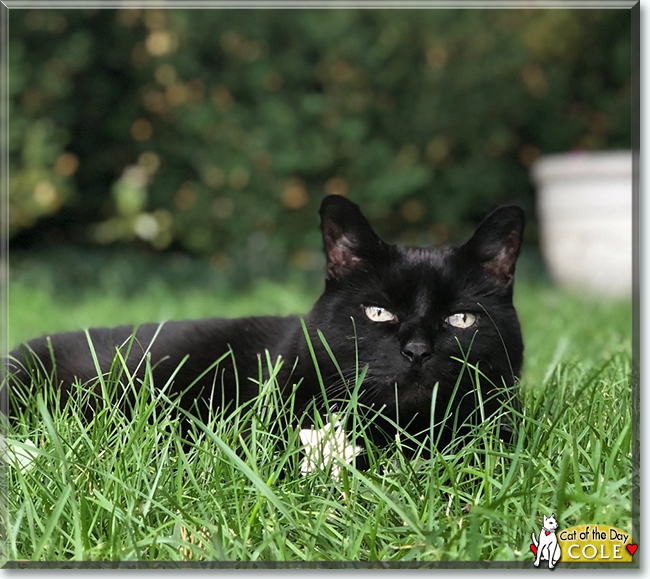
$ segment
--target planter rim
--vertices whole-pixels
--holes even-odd
[[[533,178],[536,183],[543,183],[551,180],[602,177],[606,176],[613,177],[626,177],[632,180],[632,152],[628,150],[613,150],[609,151],[580,151],[542,156],[534,163],[531,170]]]

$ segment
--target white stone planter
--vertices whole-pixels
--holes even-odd
[[[617,297],[631,296],[632,276],[632,156],[630,151],[612,151],[608,152],[580,152],[542,157],[532,167],[532,174],[538,190],[537,207],[540,226],[541,250],[554,279],[562,286],[587,290],[595,294]]]

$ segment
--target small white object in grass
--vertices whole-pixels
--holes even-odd
[[[30,452],[31,447],[36,451],[36,445],[29,440],[27,440],[21,444],[13,440],[9,440],[0,435],[0,456],[1,460],[10,466],[22,470],[26,470],[32,467],[38,452]]]
[[[335,424],[326,423],[322,429],[302,429],[299,433],[306,456],[301,465],[302,476],[318,468],[324,470],[331,466],[331,475],[333,479],[338,480],[340,472],[340,467],[335,460],[335,456],[344,462],[351,464],[356,456],[361,452],[361,448],[347,442],[344,430],[338,420]]]

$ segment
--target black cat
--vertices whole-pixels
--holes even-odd
[[[435,423],[444,426],[440,444],[449,443],[457,427],[481,408],[483,417],[496,413],[507,399],[516,404],[512,391],[522,364],[523,346],[517,315],[512,302],[514,273],[524,226],[524,215],[520,207],[502,207],[489,215],[466,244],[454,248],[417,248],[386,244],[376,235],[356,205],[340,196],[325,197],[320,210],[322,235],[327,260],[325,290],[304,320],[317,361],[316,370],[299,316],[201,320],[140,325],[128,352],[127,365],[131,373],[143,378],[143,353],[150,352],[154,382],[158,387],[173,379],[173,388],[182,395],[182,406],[188,409],[205,407],[209,399],[213,404],[244,403],[258,395],[259,356],[268,351],[272,361],[279,356],[285,361],[277,380],[287,394],[296,385],[296,415],[315,401],[317,407],[323,398],[318,371],[321,375],[328,399],[346,399],[355,381],[355,374],[368,366],[360,391],[360,404],[381,411],[370,436],[381,443],[392,436],[394,422],[413,434],[429,432],[432,397],[435,389]],[[97,380],[96,367],[84,332],[70,332],[35,339],[12,351],[14,379],[30,384],[23,365],[33,364],[34,356],[41,360],[41,369],[61,384],[64,402],[70,384],[76,377],[83,383]],[[89,330],[101,372],[107,372],[118,348],[129,342],[134,327],[124,326]],[[215,369],[214,362],[230,349],[231,353]],[[317,332],[321,331],[337,365]]]

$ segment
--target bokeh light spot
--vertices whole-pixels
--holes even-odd
[[[241,167],[235,167],[231,172],[228,179],[229,184],[233,189],[240,190],[244,188],[248,185],[250,179],[250,175],[249,171],[245,168]]]
[[[425,208],[422,202],[414,199],[405,202],[400,208],[400,212],[406,221],[411,223],[415,223],[421,220],[425,212]]]
[[[139,142],[145,141],[151,138],[153,134],[153,128],[151,124],[148,120],[144,119],[137,119],[132,123],[131,128],[131,134],[134,139]]]
[[[220,188],[224,183],[225,179],[224,170],[217,166],[209,166],[205,171],[204,178],[204,182],[209,186],[216,189]]]
[[[34,199],[38,205],[45,209],[50,210],[54,209],[57,205],[58,197],[56,189],[50,181],[40,181],[34,186],[33,195]]]
[[[213,203],[212,207],[212,211],[215,216],[220,219],[225,219],[231,216],[233,212],[234,208],[233,202],[229,199],[225,197],[218,197]]]
[[[79,166],[79,162],[77,156],[71,153],[64,153],[58,157],[55,163],[54,167],[56,172],[60,175],[64,177],[68,177],[74,174],[77,170]]]
[[[184,183],[174,196],[174,204],[180,209],[186,211],[192,209],[196,204],[198,200],[198,195],[190,183]]]
[[[348,192],[348,184],[346,180],[340,177],[333,177],[326,182],[324,188],[326,193],[330,195],[335,195],[346,196]]]
[[[153,175],[159,168],[161,163],[160,158],[156,153],[150,152],[143,152],[138,158],[138,165],[144,168],[148,175]]]
[[[172,65],[168,63],[164,63],[157,67],[154,76],[155,80],[162,85],[166,86],[170,86],[176,81],[177,77],[177,71]]]
[[[308,203],[309,199],[303,180],[297,179],[291,179],[285,188],[282,194],[282,202],[285,207],[295,210],[303,208]]]
[[[150,33],[147,38],[145,44],[147,51],[153,56],[160,57],[172,51],[173,44],[172,43],[172,38],[169,32],[165,31],[158,31]]]

